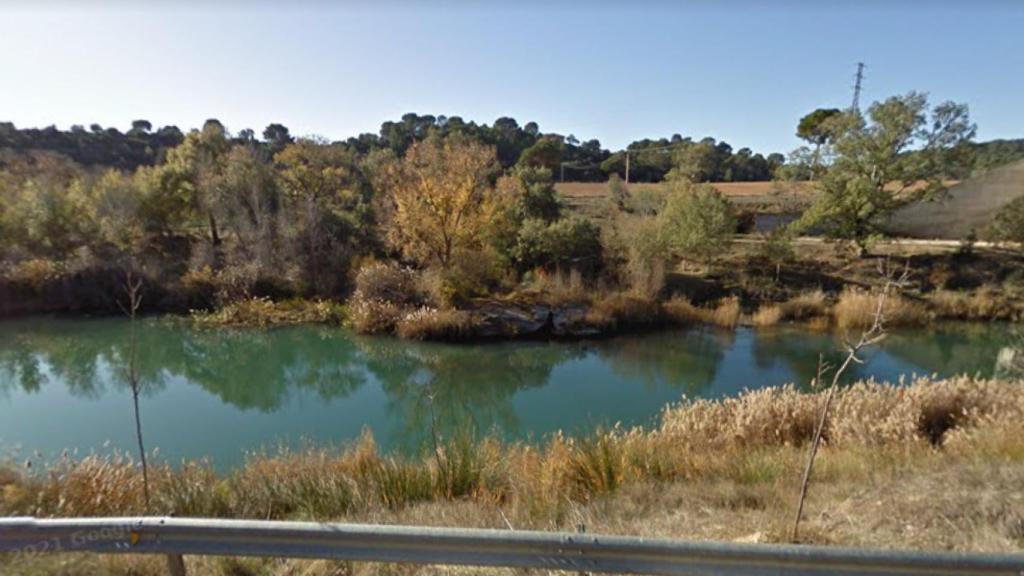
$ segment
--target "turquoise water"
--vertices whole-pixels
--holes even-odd
[[[837,359],[840,336],[792,327],[765,331],[692,329],[573,343],[515,342],[475,345],[449,345],[357,336],[343,329],[309,326],[254,330],[194,330],[181,320],[145,319],[138,326],[138,364],[145,391],[140,401],[146,446],[167,462],[207,457],[221,470],[240,464],[248,452],[307,443],[335,445],[352,440],[369,428],[383,449],[415,451],[426,445],[433,418],[441,435],[469,429],[513,440],[537,440],[559,429],[571,433],[621,423],[625,425],[653,424],[663,406],[684,396],[712,398],[735,395],[745,388],[810,381],[820,352]],[[67,448],[81,454],[134,448],[131,396],[123,372],[129,344],[129,323],[123,319],[70,320],[45,318],[0,322],[0,456],[56,458]],[[1013,343],[1007,327],[996,325],[954,325],[935,330],[893,333],[883,344],[867,353],[867,364],[857,367],[854,376],[890,380],[909,374],[992,374],[999,351]]]

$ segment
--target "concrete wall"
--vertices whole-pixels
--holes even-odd
[[[965,238],[973,228],[983,239],[998,210],[1014,199],[1024,196],[1024,161],[1019,161],[987,172],[978,177],[964,181],[950,188],[946,198],[933,202],[920,202],[904,207],[893,215],[887,228],[889,234],[903,237],[959,240]]]

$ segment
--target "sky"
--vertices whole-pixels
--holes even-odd
[[[217,117],[232,131],[280,122],[295,135],[319,135],[335,140],[378,130],[381,123],[409,112],[453,116],[488,123],[503,115],[538,123],[542,131],[600,140],[603,146],[616,150],[637,139],[672,136],[712,137],[761,152],[787,152],[800,144],[794,133],[799,117],[817,107],[849,107],[857,61],[866,63],[862,104],[912,90],[928,92],[933,102],[952,100],[968,103],[980,140],[1024,137],[1024,1],[829,1],[557,2],[410,2],[197,2],[0,0],[0,120],[26,127],[102,124],[126,130],[134,118],[187,129]]]

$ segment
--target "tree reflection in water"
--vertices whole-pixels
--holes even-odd
[[[450,345],[356,336],[340,328],[302,326],[255,330],[194,330],[186,320],[147,319],[140,321],[138,333],[139,370],[144,395],[154,396],[151,423],[162,447],[201,456],[217,447],[225,457],[275,439],[297,440],[307,434],[327,443],[351,439],[361,426],[371,426],[384,446],[414,451],[429,445],[434,429],[447,439],[459,432],[499,433],[506,438],[539,437],[556,429],[576,429],[617,422],[645,423],[666,403],[685,395],[707,397],[737,393],[742,389],[789,382],[805,387],[815,374],[818,353],[837,353],[841,339],[837,334],[812,332],[791,325],[761,331],[696,329],[627,336],[581,343],[511,342],[481,345]],[[106,395],[128,390],[121,369],[131,346],[126,321],[120,318],[82,321],[43,319],[0,322],[0,410],[19,411],[19,401],[34,409],[18,418],[0,418],[0,435],[38,445],[50,441],[58,450],[79,439],[78,425],[102,429],[102,421],[118,404],[103,403]],[[1008,328],[990,325],[949,325],[931,331],[894,331],[851,376],[894,380],[903,372],[993,375],[997,357],[1016,345]],[[196,411],[208,418],[187,440],[180,429],[179,415]],[[4,400],[17,392],[42,401]],[[164,397],[178,413],[160,414]],[[86,403],[66,402],[52,387]],[[83,440],[89,447],[104,439]]]
[[[469,345],[455,346],[433,343],[413,343],[384,338],[357,338],[356,342],[365,355],[367,368],[378,380],[387,395],[388,409],[400,427],[393,436],[402,439],[405,449],[419,448],[431,441],[433,432],[445,437],[460,433],[487,434],[500,429],[506,434],[519,433],[519,423],[510,401],[519,390],[546,385],[554,366],[583,354],[577,346],[553,346],[542,343],[518,343],[499,346],[489,345]]]

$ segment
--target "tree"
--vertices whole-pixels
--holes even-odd
[[[363,188],[353,154],[345,146],[330,144],[323,140],[303,138],[289,144],[273,158],[280,166],[279,175],[281,187],[289,201],[296,207],[308,265],[310,283],[314,290],[322,291],[330,287],[324,283],[321,270],[331,249],[341,248],[337,242],[351,246],[357,244],[369,234],[371,219],[367,195]]]
[[[832,162],[819,182],[820,196],[803,218],[803,225],[819,225],[830,239],[854,243],[862,256],[872,241],[879,236],[885,219],[896,207],[913,200],[934,198],[943,187],[944,164],[974,136],[975,126],[970,123],[966,105],[946,102],[929,110],[926,95],[913,92],[874,103],[868,110],[866,118],[853,110],[829,120]]]
[[[537,167],[546,168],[553,174],[558,173],[562,159],[564,145],[560,138],[549,135],[541,138],[534,144],[522,152],[519,158],[518,165],[530,167]]]
[[[831,136],[832,131],[829,125],[829,121],[841,115],[841,110],[833,108],[818,108],[800,119],[797,130],[797,136],[811,144],[819,147],[825,144]]]
[[[262,133],[264,138],[272,152],[276,153],[283,149],[287,145],[294,141],[288,128],[281,124],[273,123],[267,126]]]
[[[728,247],[736,227],[736,221],[731,204],[711,185],[696,185],[684,180],[670,182],[668,198],[664,208],[658,217],[661,231],[668,246],[676,251],[683,257],[704,260],[709,266],[713,257]]]
[[[717,171],[718,153],[713,142],[703,141],[702,142],[680,148],[673,156],[674,166],[668,175],[668,179],[683,178],[693,182],[708,182],[714,179]]]
[[[152,129],[152,125],[149,121],[145,120],[134,120],[131,124],[132,126],[131,131],[128,133],[133,135],[138,134],[145,134],[149,133]]]
[[[447,270],[457,252],[478,247],[496,198],[489,181],[496,168],[495,149],[460,135],[452,135],[446,138],[435,136],[412,145],[401,160],[396,160],[385,166],[378,185],[387,193],[393,207],[393,214],[388,233],[391,244],[404,255],[425,265],[436,264]]]
[[[602,249],[600,228],[592,222],[582,218],[575,217],[560,220],[549,224],[537,219],[526,220],[519,232],[513,252],[519,269],[523,271],[538,268],[570,270],[575,269],[585,276],[593,276],[601,266]]]

